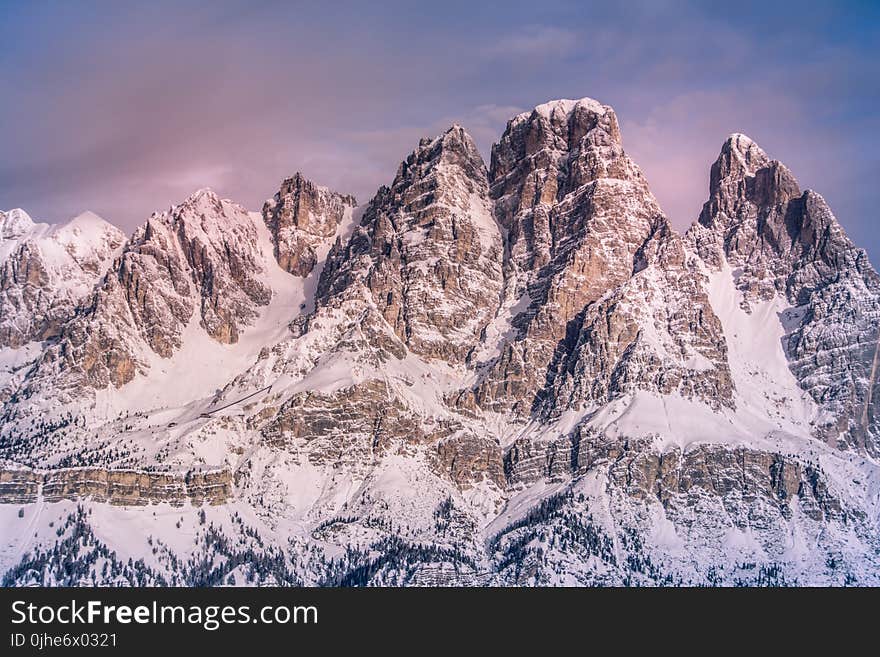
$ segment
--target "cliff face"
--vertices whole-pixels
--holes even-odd
[[[19,468],[15,469],[0,469],[0,504],[25,504],[44,501],[49,503],[63,501],[90,501],[121,506],[138,506],[163,503],[180,506],[187,502],[197,505],[205,504],[218,505],[231,501],[233,494],[233,474],[227,470],[179,474],[173,473],[158,473],[92,468],[62,469],[46,471]]]
[[[754,516],[750,516],[749,505],[760,500],[762,505],[771,505],[780,516],[791,517],[791,501],[797,499],[801,508],[815,521],[843,518],[841,503],[824,486],[822,470],[782,454],[744,447],[729,448],[717,445],[701,445],[686,451],[676,447],[662,451],[655,449],[649,441],[620,442],[605,439],[580,429],[565,441],[545,443],[522,439],[514,443],[505,458],[505,469],[512,486],[526,487],[544,479],[563,481],[572,476],[583,475],[595,470],[603,470],[608,479],[607,485],[641,501],[658,500],[667,511],[675,507],[679,516],[674,522],[693,523],[702,513],[696,508],[705,494],[718,501],[732,517],[733,524],[745,530]],[[696,515],[686,519],[681,512],[688,505]]]
[[[547,383],[537,401],[542,412],[553,416],[570,409],[592,409],[627,394],[642,390],[697,400],[716,409],[735,407],[734,387],[729,366],[727,346],[721,323],[712,308],[707,292],[707,280],[681,238],[664,223],[648,238],[637,256],[637,263],[631,278],[596,302],[585,307],[569,325],[565,339],[560,342],[547,373]]]
[[[435,139],[424,139],[400,165],[391,186],[381,188],[364,210],[360,222],[347,242],[337,241],[331,249],[316,290],[316,311],[295,321],[295,337],[266,351],[265,358],[236,380],[226,394],[230,397],[276,380],[315,375],[315,385],[286,396],[282,404],[267,406],[255,424],[264,440],[302,456],[315,465],[341,464],[361,473],[372,463],[400,452],[425,453],[429,468],[468,488],[483,482],[502,488],[501,448],[496,438],[482,435],[464,418],[450,413],[444,398],[448,386],[435,368],[464,368],[499,307],[502,282],[503,249],[501,232],[492,214],[485,167],[472,139],[460,127],[454,126]]]
[[[423,139],[418,148],[401,164],[390,187],[382,187],[366,209],[360,225],[347,245],[339,244],[332,249],[318,289],[318,303],[329,305],[352,296],[352,287],[364,286],[369,292],[370,304],[412,353],[453,363],[464,362],[498,307],[501,289],[503,245],[500,230],[492,215],[485,167],[472,139],[462,128],[455,125],[437,139]]]
[[[342,195],[314,184],[298,173],[285,180],[274,197],[265,203],[262,210],[264,221],[272,234],[275,256],[280,266],[286,271],[297,276],[305,277],[313,270],[318,260],[317,250],[323,241],[333,236],[346,214],[351,212],[356,205],[355,199],[351,196]]]
[[[93,293],[80,302],[73,317],[61,328],[57,344],[46,350],[31,380],[34,385],[61,372],[71,386],[101,388],[122,386],[147,369],[151,354],[169,359],[182,344],[184,332],[192,320],[211,338],[221,343],[235,343],[243,329],[257,317],[260,307],[268,304],[272,292],[259,276],[263,269],[257,254],[257,228],[244,208],[221,200],[211,192],[204,189],[167,212],[154,214],[126,243]]]
[[[477,385],[461,401],[494,410],[510,409],[526,418],[550,397],[576,397],[565,404],[601,402],[628,388],[628,382],[669,391],[688,373],[680,364],[701,351],[716,359],[718,370],[691,385],[697,393],[725,391],[723,345],[708,304],[702,302],[705,317],[683,317],[688,311],[673,297],[700,296],[699,286],[689,282],[684,252],[649,189],[644,176],[623,150],[617,119],[611,108],[587,99],[579,101],[554,101],[512,119],[492,154],[491,192],[498,221],[508,232],[505,293],[511,329],[488,354],[492,359]],[[662,364],[645,362],[664,359],[665,353],[654,354],[649,337],[657,333],[682,357],[677,372],[664,372]],[[642,312],[654,313],[655,303],[657,315],[649,328],[640,326]],[[692,337],[666,328],[675,322],[698,334]],[[629,282],[661,256],[665,262]],[[624,372],[640,360],[636,376]],[[679,308],[664,308],[663,295]]]
[[[73,316],[76,304],[89,293],[106,270],[125,239],[123,233],[94,214],[85,213],[57,227],[34,223],[28,215],[19,209],[0,213],[0,347],[19,348],[33,341],[41,341],[57,337],[65,323]]]

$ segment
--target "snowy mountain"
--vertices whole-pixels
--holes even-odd
[[[21,384],[23,372],[37,360],[46,340],[56,339],[74,315],[79,302],[91,292],[118,253],[125,238],[122,232],[93,213],[86,212],[61,225],[36,224],[23,210],[17,209],[0,213],[0,401],[5,401]]]
[[[459,125],[420,143],[366,206],[295,175],[255,214],[206,190],[151,218],[127,240],[92,216],[55,229],[33,224],[21,210],[0,215],[4,364],[0,442],[0,566],[6,583],[416,585],[880,584],[880,434],[876,411],[880,279],[817,193],[801,190],[792,173],[743,134],[730,136],[712,168],[709,197],[699,218],[684,235],[673,230],[637,165],[627,156],[613,108],[583,99],[553,101],[510,119],[486,167],[470,135]]]
[[[18,209],[0,213],[0,318],[0,347],[20,348],[29,343],[56,336],[78,300],[90,291],[98,277],[106,270],[125,238],[119,230],[93,213],[86,212],[61,225],[53,226],[34,222],[23,210]]]

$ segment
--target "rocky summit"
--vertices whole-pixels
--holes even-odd
[[[462,125],[421,140],[366,205],[295,174],[255,213],[206,189],[150,218],[129,237],[89,212],[57,227],[36,223],[21,209],[0,213],[0,565],[5,585],[614,585],[880,585],[880,426],[877,413],[880,278],[817,192],[801,189],[793,173],[743,134],[732,134],[721,146],[702,211],[684,235],[676,232],[628,155],[614,109],[586,98],[551,101],[510,119],[487,164]]]

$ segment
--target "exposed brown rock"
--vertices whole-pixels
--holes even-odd
[[[701,494],[717,496],[731,517],[744,527],[748,524],[749,514],[760,501],[771,503],[784,516],[790,516],[790,501],[796,498],[802,509],[815,520],[840,519],[844,512],[840,502],[828,491],[824,474],[815,466],[782,454],[740,446],[732,448],[724,445],[699,444],[685,450],[676,447],[660,452],[644,440],[610,440],[579,429],[570,436],[551,441],[536,442],[525,438],[514,443],[505,455],[505,471],[509,482],[516,487],[527,486],[542,479],[561,481],[605,467],[608,486],[635,500],[647,501],[656,499],[668,509],[680,509],[695,504]]]
[[[43,471],[24,469],[0,469],[0,503],[32,503],[42,499],[47,502],[88,499],[120,506],[139,506],[155,503],[168,503],[178,507],[188,501],[197,505],[205,503],[214,505],[226,503],[233,494],[232,473],[228,470],[204,472],[192,472],[183,474],[142,472],[130,470],[109,470],[101,468],[78,468]]]
[[[59,344],[43,354],[33,385],[37,385],[42,376],[56,376],[55,366],[73,373],[76,385],[101,388],[122,386],[148,367],[141,356],[143,346],[164,358],[170,358],[181,345],[184,330],[195,314],[206,334],[221,343],[237,343],[240,333],[258,317],[259,307],[269,304],[272,290],[259,278],[262,268],[257,241],[257,227],[243,207],[220,199],[210,190],[201,190],[181,204],[164,213],[155,214],[133,234],[99,286],[79,307],[75,316],[62,327]]]
[[[317,261],[317,248],[321,242],[333,236],[346,212],[350,212],[356,205],[354,197],[336,193],[326,188],[318,186],[297,173],[292,177],[284,180],[279,191],[263,207],[264,221],[272,233],[275,253],[278,264],[287,271],[297,276],[305,277],[312,271]]]
[[[497,308],[501,289],[503,248],[500,231],[492,215],[485,168],[474,142],[460,126],[454,126],[434,140],[425,139],[400,166],[391,187],[382,187],[365,211],[359,227],[346,246],[339,244],[331,251],[318,289],[319,303],[328,304],[332,297],[352,297],[357,286],[366,285],[375,307],[402,342],[419,355],[455,362],[464,362]]]

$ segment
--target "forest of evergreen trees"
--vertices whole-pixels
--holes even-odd
[[[177,553],[157,538],[146,539],[154,557],[149,566],[143,559],[122,559],[96,536],[90,523],[91,510],[80,504],[54,529],[57,539],[51,547],[37,546],[2,576],[2,586],[40,585],[45,586],[201,586],[246,585],[301,586],[307,584],[344,587],[412,584],[423,569],[463,575],[462,581],[542,584],[552,582],[551,574],[565,573],[565,564],[559,559],[575,559],[585,563],[595,560],[595,578],[582,584],[619,582],[626,586],[673,585],[791,586],[798,583],[787,575],[782,564],[743,562],[729,568],[713,567],[693,582],[670,573],[652,559],[636,528],[621,528],[614,538],[596,524],[584,505],[583,497],[566,490],[544,500],[489,539],[485,556],[475,553],[473,547],[450,539],[444,544],[415,541],[381,522],[340,516],[317,526],[314,533],[340,523],[360,523],[383,533],[365,547],[349,546],[341,556],[329,559],[318,545],[288,545],[286,550],[268,542],[236,512],[225,529],[209,522],[204,508],[176,523],[179,530],[184,522],[196,523],[196,537],[189,552]],[[438,536],[448,532],[457,512],[451,498],[439,504],[433,515]],[[839,566],[831,556],[825,566],[832,571]],[[844,573],[845,583],[854,584],[856,579]]]

